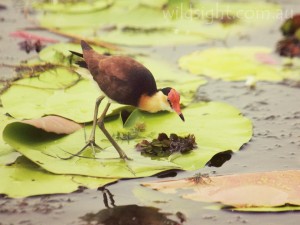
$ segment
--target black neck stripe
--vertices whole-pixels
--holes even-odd
[[[161,89],[160,89],[164,95],[168,96],[168,95],[172,88],[168,87],[165,88]]]

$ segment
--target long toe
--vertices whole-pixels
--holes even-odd
[[[58,156],[59,158],[63,160],[67,160],[71,159],[75,157],[86,158],[90,158],[92,157],[81,156],[81,155],[89,146],[92,150],[93,152],[93,156],[94,158],[96,153],[95,148],[96,148],[100,150],[102,150],[102,148],[98,145],[96,144],[94,140],[89,140],[86,144],[81,150],[76,153],[71,153],[63,150],[64,152],[69,154],[71,156],[67,157],[60,157]]]

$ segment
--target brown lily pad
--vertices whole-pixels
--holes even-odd
[[[35,119],[21,121],[24,123],[29,124],[35,127],[43,130],[47,132],[50,132],[58,134],[70,134],[82,128],[82,125],[75,122],[62,117],[56,116],[46,116],[41,118]]]
[[[174,193],[180,189],[186,189],[190,190],[190,193],[182,195],[183,198],[204,202],[219,202],[225,205],[239,208],[268,207],[273,207],[282,206],[287,204],[299,206],[300,204],[300,170],[292,170],[288,171],[283,171],[265,172],[244,174],[240,174],[221,176],[217,176],[209,177],[205,176],[194,178],[196,177],[179,180],[159,181],[161,182],[145,183],[141,185],[167,193]]]

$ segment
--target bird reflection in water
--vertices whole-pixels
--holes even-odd
[[[91,225],[152,225],[182,225],[184,221],[183,221],[182,217],[178,217],[176,212],[177,217],[180,222],[174,221],[166,217],[173,214],[160,212],[159,213],[160,209],[154,207],[150,207],[134,205],[130,205],[116,206],[113,198],[113,194],[105,188],[100,189],[103,194],[103,199],[106,209],[101,210],[96,213],[88,213],[81,217],[80,218],[84,224]]]

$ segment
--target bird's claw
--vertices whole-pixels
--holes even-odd
[[[95,148],[99,148],[97,149],[102,150],[102,148],[94,142],[96,141],[92,139],[93,140],[89,140],[86,144],[81,150],[74,154],[66,151],[63,151],[69,154],[71,155],[68,157],[58,157],[63,160],[68,160],[73,158],[74,157],[81,157],[80,155],[86,148],[91,147],[93,152],[94,157],[96,154]]]

